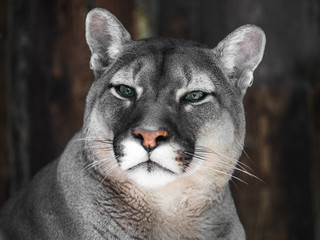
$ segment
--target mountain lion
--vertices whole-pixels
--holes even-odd
[[[242,152],[245,134],[245,121],[242,101],[246,91],[253,81],[253,73],[262,58],[265,44],[265,35],[261,29],[252,25],[246,25],[237,29],[212,49],[195,42],[166,38],[145,39],[132,41],[130,35],[117,19],[107,10],[97,8],[89,12],[86,21],[86,39],[92,54],[90,63],[95,79],[87,97],[83,127],[70,141],[61,157],[39,172],[27,187],[4,205],[0,214],[0,239],[7,239],[197,239],[245,239],[245,233],[237,214],[228,184],[235,169],[241,167],[237,162]]]

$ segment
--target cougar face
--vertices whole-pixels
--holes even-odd
[[[112,16],[102,13],[87,17],[87,41],[92,52],[91,63],[96,79],[88,95],[85,119],[88,138],[88,150],[90,154],[90,164],[106,179],[117,174],[147,188],[158,188],[183,178],[193,178],[203,183],[225,184],[230,178],[242,150],[245,124],[242,101],[246,88],[252,83],[252,73],[261,58],[261,47],[264,43],[264,36],[255,34],[261,30],[255,27],[253,33],[243,28],[235,38],[247,37],[259,43],[258,56],[254,62],[245,64],[239,57],[245,46],[239,45],[239,53],[233,53],[228,44],[228,38],[213,50],[192,42],[172,39],[152,39],[133,41],[120,23]],[[237,55],[234,59],[224,54]],[[119,27],[107,30],[111,26],[117,25]]]
[[[243,113],[238,101],[228,101],[222,96],[227,93],[235,98],[236,94],[234,93],[214,61],[206,55],[205,50],[198,47],[182,47],[170,42],[155,42],[137,46],[120,57],[116,63],[105,71],[98,80],[100,85],[104,85],[96,95],[94,113],[100,115],[99,129],[107,126],[108,132],[105,136],[95,132],[99,139],[104,138],[112,140],[112,158],[105,161],[115,161],[119,168],[127,174],[130,179],[145,187],[157,187],[162,186],[182,176],[196,174],[196,171],[208,161],[206,168],[212,175],[220,173],[223,158],[215,163],[212,158],[219,158],[219,154],[235,158],[242,151],[235,141],[242,142],[241,128],[243,127]],[[233,170],[231,163],[223,163],[229,167],[226,174],[230,174]],[[229,149],[237,149],[236,154]],[[138,50],[143,47],[143,52]],[[93,148],[93,153],[98,152]],[[237,122],[236,118],[242,120]],[[153,52],[149,53],[153,47]],[[102,151],[101,146],[98,151]]]

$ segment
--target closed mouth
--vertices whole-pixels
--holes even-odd
[[[130,171],[132,171],[136,169],[141,167],[146,169],[149,172],[151,172],[159,169],[160,170],[167,172],[171,174],[176,174],[172,171],[149,159],[149,160],[138,164],[128,169]]]

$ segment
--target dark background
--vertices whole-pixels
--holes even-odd
[[[252,168],[252,172],[264,182],[239,173],[235,174],[249,184],[244,184],[236,180],[231,183],[239,214],[247,233],[248,239],[320,239],[320,46],[320,2],[316,0],[281,0],[277,1],[263,0],[189,0],[99,0],[46,0],[0,0],[0,181],[0,204],[29,181],[32,176],[42,167],[60,155],[66,143],[81,126],[85,97],[93,79],[88,63],[90,55],[84,36],[84,23],[87,12],[94,7],[100,6],[108,9],[118,17],[134,38],[162,35],[196,40],[213,47],[229,33],[241,25],[249,23],[258,25],[266,32],[267,44],[264,59],[255,73],[254,86],[249,89],[244,100],[247,120],[247,134],[245,152],[240,160]]]

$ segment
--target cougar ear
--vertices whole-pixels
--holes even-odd
[[[86,20],[86,40],[91,52],[90,68],[95,71],[99,71],[104,67],[111,61],[117,57],[117,55],[122,51],[124,43],[131,41],[131,36],[116,17],[106,10],[101,8],[95,8],[88,13]]]
[[[222,41],[218,45],[214,50],[219,60],[220,66],[224,72],[227,76],[230,82],[239,89],[242,95],[244,95],[248,87],[252,85],[253,81],[253,73],[256,68],[262,59],[264,51],[265,45],[266,40],[264,32],[258,27],[253,25],[244,25],[234,31],[230,34]]]

